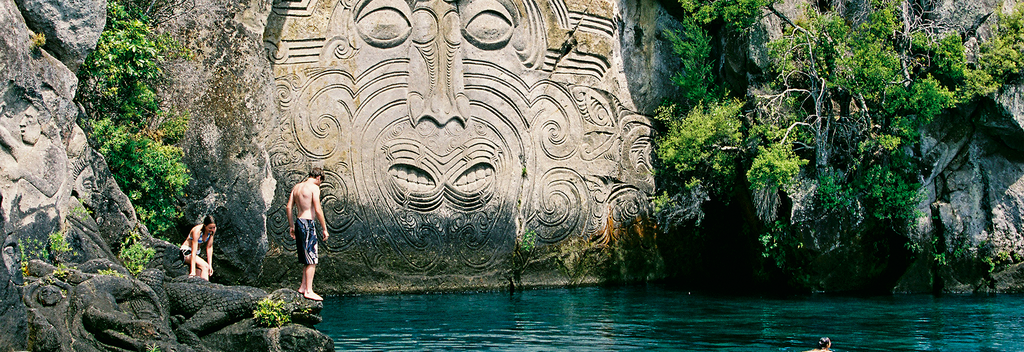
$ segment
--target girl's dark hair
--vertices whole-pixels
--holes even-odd
[[[820,348],[825,348],[830,346],[831,342],[829,338],[827,337],[821,337],[823,338],[819,339],[818,346]]]
[[[215,224],[214,217],[213,219],[212,215],[208,215],[204,217],[203,224],[204,227],[209,225],[211,224]]]

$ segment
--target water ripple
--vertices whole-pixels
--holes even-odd
[[[332,297],[325,300],[324,321],[316,327],[333,338],[336,351],[413,350],[572,351],[631,351],[654,350],[698,351],[804,351],[812,348],[820,336],[830,336],[837,351],[999,351],[1016,349],[1024,335],[1024,296],[1014,295],[978,296],[907,296],[861,297],[811,296],[775,298],[696,295],[652,285],[635,287],[562,289],[527,291],[514,294],[496,293]]]

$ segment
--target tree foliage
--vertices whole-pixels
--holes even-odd
[[[168,57],[187,57],[188,53],[171,38],[154,34],[144,14],[129,9],[117,1],[109,1],[107,23],[95,50],[86,60],[79,72],[80,86],[77,99],[84,105],[88,114],[85,124],[100,153],[104,155],[118,184],[130,198],[140,218],[154,234],[167,235],[181,215],[177,205],[189,180],[188,171],[182,161],[182,150],[172,145],[183,135],[188,119],[188,115],[170,113],[162,109],[154,85],[163,78],[162,65]]]
[[[790,18],[775,9],[772,0],[679,0],[684,13],[681,30],[665,33],[682,64],[671,79],[683,92],[656,111],[663,127],[656,151],[669,178],[683,180],[686,186],[709,185],[714,196],[729,198],[733,190],[749,192],[752,198],[770,197],[792,185],[799,174],[817,181],[816,204],[828,213],[865,211],[867,232],[902,232],[917,217],[919,156],[915,154],[923,127],[945,113],[987,97],[1006,84],[1020,81],[1024,67],[1024,4],[1018,4],[1012,12],[999,13],[990,38],[982,38],[975,55],[970,55],[964,43],[973,33],[960,32],[933,22],[920,6],[895,0],[874,0],[861,3],[871,7],[853,14],[834,11],[827,2],[808,2],[800,15]],[[741,100],[727,92],[717,78],[715,37],[739,34],[764,16],[772,16],[782,21],[782,34],[767,44],[772,63]],[[775,258],[778,268],[799,266],[791,252],[801,247],[790,244],[789,227],[777,225],[774,219],[763,219],[767,223],[755,224],[767,257]],[[745,175],[749,190],[739,186],[736,175]]]
[[[746,28],[753,24],[760,17],[763,7],[769,4],[773,0],[679,0],[681,7],[691,15],[691,17],[702,24],[707,24],[719,20],[723,21],[727,24],[739,28]]]
[[[710,106],[698,105],[681,119],[675,105],[668,105],[658,108],[656,118],[666,124],[668,131],[657,140],[657,149],[660,159],[680,175],[687,188],[703,185],[714,193],[724,193],[730,189],[736,172],[736,159],[739,155],[736,146],[741,142],[740,123],[737,118],[744,103],[736,100],[723,103],[715,103]]]
[[[837,14],[809,7],[802,18],[794,20],[774,12],[789,25],[783,37],[770,44],[777,76],[773,92],[758,97],[764,115],[773,117],[761,121],[789,131],[799,129],[795,139],[809,151],[805,155],[815,161],[815,170],[828,185],[818,201],[828,209],[847,202],[848,195],[867,200],[864,204],[875,218],[889,221],[890,226],[900,227],[913,217],[917,199],[911,195],[916,188],[916,165],[906,162],[903,148],[917,143],[920,129],[957,102],[955,83],[962,78],[965,67],[963,46],[958,37],[944,36],[904,24],[897,1],[880,0],[872,2],[875,7],[861,23],[852,23]]]

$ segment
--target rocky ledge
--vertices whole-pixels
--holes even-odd
[[[105,259],[95,259],[71,268],[63,266],[56,267],[40,260],[30,261],[23,271],[28,274],[20,284],[21,300],[27,310],[27,348],[33,351],[326,351],[333,350],[332,340],[312,327],[323,320],[319,314],[323,307],[322,303],[304,299],[295,290],[281,289],[270,293],[254,287],[221,285],[186,276],[170,277],[161,269],[147,269],[134,277],[122,266]],[[259,301],[267,299],[279,302],[277,313],[289,322],[276,327],[267,327],[253,316]],[[19,302],[4,302],[11,306]]]

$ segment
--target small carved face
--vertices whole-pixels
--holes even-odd
[[[23,141],[27,144],[33,145],[37,142],[41,135],[41,128],[37,120],[38,112],[34,107],[30,106],[25,111],[23,119],[21,120],[20,127]]]

